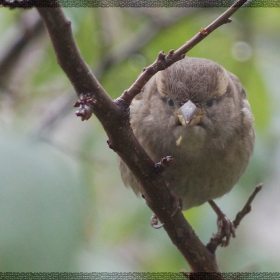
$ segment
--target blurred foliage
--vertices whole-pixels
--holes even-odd
[[[0,191],[1,195],[0,214],[1,227],[0,242],[1,271],[178,271],[189,268],[184,259],[170,241],[164,230],[154,230],[148,225],[151,212],[142,200],[135,197],[133,192],[124,188],[118,172],[115,154],[107,147],[105,134],[102,127],[94,117],[89,122],[80,122],[71,106],[76,98],[70,83],[58,65],[49,38],[44,34],[26,46],[12,72],[7,75],[8,86],[0,85],[1,102],[0,119]],[[256,184],[263,180],[266,186],[254,202],[254,211],[245,218],[237,232],[237,237],[227,249],[219,248],[217,254],[218,262],[222,271],[279,271],[280,243],[278,238],[280,214],[278,182],[279,180],[280,126],[278,109],[280,64],[279,51],[279,40],[280,9],[244,8],[234,14],[232,23],[222,26],[189,52],[189,56],[204,57],[216,61],[239,77],[244,86],[254,114],[257,139],[255,151],[250,166],[237,186],[227,195],[216,201],[232,219],[241,208]],[[157,19],[164,21],[170,17],[175,17],[179,9],[112,8],[104,9],[64,8],[65,12],[72,22],[73,32],[83,56],[94,72],[101,66],[105,66],[99,80],[112,98],[116,98],[133,82],[144,66],[151,64],[161,50],[168,51],[179,47],[223,12],[222,8],[184,9],[186,17],[171,25],[165,25],[138,51],[122,59],[118,56],[108,67],[102,64],[109,52],[123,49],[123,43],[129,45],[145,24],[151,24],[151,31]],[[0,67],[2,56],[22,30],[22,23],[36,14],[35,10],[25,11],[2,9],[0,11]],[[190,210],[184,213],[205,244],[216,229],[214,212],[206,205]]]

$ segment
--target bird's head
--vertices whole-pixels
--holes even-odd
[[[220,65],[210,60],[198,58],[191,58],[187,57],[163,71],[157,73],[153,80],[153,86],[149,98],[150,113],[152,117],[157,130],[164,135],[169,134],[173,135],[176,139],[174,144],[180,147],[182,143],[193,146],[201,147],[206,141],[214,145],[222,147],[226,141],[230,140],[232,134],[237,132],[236,130],[241,129],[240,122],[247,119],[247,123],[251,125],[253,117],[243,88],[237,77],[227,71]]]

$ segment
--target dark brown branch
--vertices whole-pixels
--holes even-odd
[[[236,12],[247,0],[239,0],[229,8],[225,12],[209,25],[205,28],[200,30],[192,39],[188,41],[176,51],[171,50],[166,57],[163,51],[159,53],[157,60],[153,64],[148,67],[143,69],[143,71],[136,80],[131,87],[122,94],[120,98],[124,100],[124,103],[130,105],[134,97],[140,92],[143,87],[153,75],[159,71],[163,70],[170,66],[177,61],[184,58],[185,54],[206,37],[216,29],[224,24],[231,22],[230,16]]]
[[[99,116],[104,115],[108,115],[110,111],[116,111],[117,107],[115,103],[111,99],[94,76],[88,66],[83,59],[73,37],[71,30],[71,23],[65,16],[61,8],[37,8],[48,30],[56,55],[58,63],[64,71],[68,77],[78,95],[85,94],[90,94],[95,96],[98,102],[93,110],[95,114]]]
[[[142,186],[142,191],[148,205],[164,225],[164,227],[170,238],[186,259],[194,272],[220,272],[215,259],[215,255],[210,252],[203,244],[196,235],[193,230],[180,211],[173,216],[174,209],[172,196],[161,175],[157,172],[155,172],[154,163],[140,145],[134,135],[130,126],[128,115],[128,107],[132,99],[141,89],[141,87],[155,72],[153,67],[148,67],[143,75],[139,77],[130,90],[125,95],[113,102],[93,75],[88,67],[82,58],[71,33],[70,22],[64,15],[60,8],[37,8],[45,23],[54,47],[58,62],[68,77],[75,89],[78,95],[82,97],[76,105],[80,106],[82,116],[87,118],[89,107],[98,118],[102,124],[109,138],[108,144],[123,160],[133,173]],[[183,56],[183,51],[181,47],[177,52],[170,51],[167,57],[160,53],[157,61],[155,67],[157,71],[165,68],[170,65]],[[222,275],[218,274],[216,279],[222,279]]]
[[[238,227],[241,221],[244,217],[244,216],[248,214],[251,210],[252,209],[251,204],[258,192],[262,189],[263,185],[261,182],[259,185],[257,185],[255,189],[249,197],[247,201],[241,211],[237,213],[237,214],[233,223],[236,229]],[[224,239],[225,235],[220,235],[216,234],[209,240],[211,241],[207,244],[207,248],[208,248],[210,252],[215,253],[217,247],[223,243],[223,237]]]

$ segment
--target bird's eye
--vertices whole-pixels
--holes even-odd
[[[174,102],[173,99],[169,98],[168,97],[167,102],[169,106],[174,106]]]
[[[206,106],[211,107],[213,106],[214,102],[214,98],[212,98],[206,101]]]

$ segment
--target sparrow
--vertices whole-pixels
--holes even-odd
[[[213,199],[220,197],[229,192],[238,181],[247,167],[253,151],[255,135],[253,124],[254,118],[244,89],[238,78],[218,64],[208,59],[190,57],[186,57],[168,68],[155,74],[144,87],[141,92],[134,98],[130,107],[130,123],[136,137],[153,161],[157,163],[164,157],[169,156],[173,158],[172,165],[165,170],[162,175],[168,187],[180,200],[183,211],[210,201],[212,206]],[[118,158],[119,169],[125,186],[132,188],[136,194],[140,194],[141,190],[139,183],[122,160]]]

